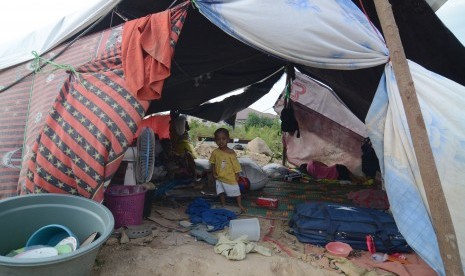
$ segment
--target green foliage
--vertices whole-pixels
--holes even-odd
[[[246,139],[251,140],[257,137],[259,137],[265,141],[272,151],[275,158],[282,159],[282,144],[280,126],[280,122],[278,118],[274,119],[256,115],[257,114],[250,114],[246,121],[245,125],[237,124],[234,129],[227,125],[221,125],[207,122],[203,122],[200,120],[193,120],[189,122],[191,139],[194,144],[198,142],[198,137],[212,137],[215,130],[220,127],[223,127],[228,129],[230,133],[230,137],[233,138]]]
[[[264,116],[260,116],[256,114],[252,113],[249,113],[245,123],[245,128],[247,129],[251,127],[267,127],[271,128],[273,126],[274,120],[271,118],[266,117]]]

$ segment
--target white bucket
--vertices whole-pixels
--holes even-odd
[[[248,236],[248,240],[253,241],[258,241],[260,238],[260,227],[259,220],[256,218],[253,218],[249,219],[241,219],[231,220],[229,226],[229,232],[230,238],[234,240],[235,239],[243,235],[247,235]]]

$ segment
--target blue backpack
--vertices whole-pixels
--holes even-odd
[[[389,253],[404,252],[410,252],[411,250],[406,241],[399,231],[391,214],[381,211],[372,209],[326,202],[312,202],[298,205],[289,224],[293,232],[300,242],[323,246],[330,242],[335,241],[343,242],[349,244],[353,249],[367,250],[366,236],[371,234],[377,252]]]

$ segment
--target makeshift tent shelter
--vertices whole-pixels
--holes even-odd
[[[342,164],[348,167],[350,171],[360,175],[362,174],[361,165],[361,160],[362,152],[361,147],[363,140],[367,135],[366,127],[334,94],[329,88],[318,82],[296,71],[296,77],[292,84],[290,95],[291,104],[293,105],[294,114],[299,126],[299,135],[283,132],[283,143],[286,150],[286,159],[294,165],[299,166],[306,163],[310,160],[317,160],[329,166],[337,164]],[[284,92],[274,106],[275,111],[279,114],[284,106],[284,98],[287,94]]]
[[[244,27],[241,22],[233,20],[239,15],[246,15],[253,7],[243,1],[232,1],[228,6],[220,2],[214,4],[197,1],[202,12],[225,31],[242,41],[280,57],[274,58],[224,34],[221,30],[211,24],[195,10],[190,12],[176,50],[171,76],[166,82],[161,99],[150,104],[148,113],[176,108],[186,113],[203,107],[197,107],[209,99],[239,87],[243,87],[262,80],[276,72],[286,63],[283,59],[293,60],[300,71],[330,85],[356,116],[363,120],[369,108],[383,71],[390,72],[382,64],[387,61],[387,51],[372,26],[361,12],[349,1],[326,1],[339,15],[329,16],[320,12],[328,10],[326,5],[317,1],[288,1],[285,9],[266,10],[276,15],[254,13],[260,20],[253,20]],[[393,1],[393,9],[408,58],[429,69],[460,84],[464,85],[465,49],[445,28],[424,1],[398,1]],[[402,195],[416,199],[415,209],[405,209],[395,193],[390,193],[390,199],[398,205],[398,211],[393,210],[397,220],[401,217],[400,211],[407,214],[408,225],[415,224],[414,230],[406,225],[402,232],[418,253],[438,272],[444,273],[436,240],[432,239],[434,231],[429,217],[425,200],[421,198],[422,187],[417,185],[419,178],[404,177],[407,184],[400,188],[409,189]],[[29,82],[18,82],[14,87],[18,92],[4,96],[7,104],[13,104],[20,108],[24,117],[15,124],[15,133],[5,135],[3,156],[14,156],[23,144],[25,117],[30,125],[36,117],[38,124],[42,120],[32,108],[34,101],[29,104],[29,95],[31,84],[29,77]],[[171,1],[141,1],[135,4],[128,0],[118,7],[124,13],[139,16],[166,9]],[[317,37],[294,48],[309,50],[311,54],[295,52],[286,46],[300,41],[301,33],[309,22],[305,20],[294,21],[306,12],[313,13],[305,19],[321,16],[326,19],[317,22],[322,24],[309,33]],[[351,45],[333,46],[331,53],[322,48],[325,57],[312,56],[314,48],[307,47],[320,39],[331,38],[330,32],[325,32],[327,24],[335,24],[333,30],[345,30],[332,38],[342,44],[342,38]],[[294,25],[283,23],[276,27],[290,27],[283,33],[299,35],[297,39],[271,34],[263,39],[256,31],[271,25],[273,20],[291,18]],[[459,210],[456,199],[450,199],[451,193],[456,187],[456,195],[463,195],[463,188],[457,180],[464,171],[452,170],[458,175],[448,175],[442,184],[451,185],[452,190],[445,191],[450,210]],[[1,93],[12,91],[9,85],[22,76],[21,65],[2,72],[1,86],[9,88]],[[2,168],[2,177],[8,185],[17,177],[18,169]],[[375,26],[379,26],[373,3],[366,3],[367,14]],[[332,59],[347,58],[345,49],[351,49],[356,55],[350,57],[344,62],[330,65]],[[460,235],[460,217],[455,212],[453,216],[456,233]],[[228,117],[233,114],[234,108],[215,115],[219,119]],[[463,258],[464,237],[456,235]],[[238,100],[235,108],[246,107],[251,102]],[[386,158],[386,152],[377,147],[378,155]],[[361,40],[354,44],[350,42],[353,35]],[[282,45],[266,40],[270,38],[282,41]],[[4,114],[11,114],[10,106],[3,109]],[[360,56],[368,59],[354,63]],[[462,161],[463,157],[459,155],[453,160]],[[53,99],[43,100],[50,106]],[[454,131],[449,137],[454,137],[460,132]],[[271,9],[275,5],[269,5],[262,10]],[[381,87],[379,95],[388,90]],[[353,28],[346,28],[349,23],[355,24]],[[406,166],[405,171],[415,171],[410,167]],[[345,71],[331,69],[344,67]],[[184,100],[178,100],[181,92]],[[275,28],[273,32],[279,33],[279,28]],[[262,85],[258,91],[265,92]],[[366,68],[351,71],[346,69]],[[258,21],[262,22],[258,26],[254,26]],[[446,153],[454,152],[447,148]],[[412,219],[412,213],[418,219]],[[24,143],[25,149],[30,144]],[[396,170],[392,165],[389,170]]]

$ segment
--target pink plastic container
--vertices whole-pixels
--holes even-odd
[[[143,213],[146,188],[143,186],[136,185],[132,186],[112,186],[107,189],[104,194],[104,203],[114,216],[115,222],[114,228],[117,229],[123,226],[134,225],[138,225],[142,224],[143,218]]]

